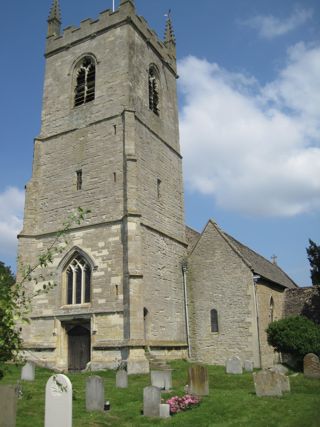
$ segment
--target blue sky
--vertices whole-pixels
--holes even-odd
[[[269,259],[273,254],[277,255],[279,264],[299,285],[310,285],[309,268],[305,250],[309,238],[320,244],[320,29],[320,6],[318,1],[264,0],[136,0],[137,11],[147,19],[150,25],[162,37],[164,32],[165,20],[164,14],[171,8],[176,37],[180,77],[178,81],[181,141],[184,163],[186,222],[198,230],[202,229],[209,218],[213,218],[225,231]],[[21,226],[24,186],[31,176],[33,141],[40,129],[41,102],[44,70],[43,56],[48,14],[52,0],[13,0],[2,5],[2,23],[0,30],[3,41],[0,72],[2,99],[1,104],[0,231],[0,259],[15,268],[16,235]],[[100,12],[112,6],[112,0],[60,0],[64,27],[78,24],[87,17],[96,18]]]

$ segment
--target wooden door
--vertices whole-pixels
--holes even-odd
[[[90,331],[82,326],[79,325],[69,330],[68,335],[69,358],[68,363],[68,367],[69,371],[77,371],[85,369],[87,364],[90,360]]]

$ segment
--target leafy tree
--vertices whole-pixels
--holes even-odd
[[[84,220],[85,215],[91,211],[85,211],[80,207],[76,212],[70,215],[64,224],[62,230],[56,233],[51,244],[43,253],[38,256],[38,259],[34,266],[29,265],[20,267],[22,273],[20,278],[17,283],[9,267],[0,262],[0,379],[3,377],[5,369],[5,363],[9,361],[17,362],[21,360],[20,356],[22,348],[22,340],[20,334],[20,330],[17,325],[29,321],[28,316],[31,306],[32,299],[36,296],[48,292],[56,285],[50,281],[40,289],[35,289],[38,282],[38,278],[44,279],[44,275],[40,272],[53,262],[54,255],[62,252],[67,244],[66,236],[74,224],[79,224]]]
[[[292,316],[271,323],[266,330],[267,333],[268,343],[274,347],[276,351],[284,353],[291,354],[296,359],[298,363],[302,362],[304,356],[309,353],[314,353],[320,355],[320,327],[310,320],[302,316]]]
[[[310,271],[311,273],[311,277],[312,283],[315,287],[315,285],[320,285],[320,246],[318,246],[315,242],[310,239],[309,240],[309,247],[307,248],[306,249],[311,269]]]

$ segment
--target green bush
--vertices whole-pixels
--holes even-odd
[[[271,323],[266,330],[268,339],[268,343],[274,347],[276,351],[292,355],[298,362],[301,362],[304,356],[309,353],[314,353],[320,356],[320,327],[310,320],[302,316],[295,317],[290,317]]]

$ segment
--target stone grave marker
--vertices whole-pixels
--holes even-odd
[[[160,415],[161,393],[161,392],[160,388],[152,386],[149,386],[144,388],[143,393],[143,412],[144,416],[151,417],[159,417]]]
[[[243,372],[242,364],[241,360],[238,356],[234,356],[232,357],[227,359],[226,364],[226,373],[231,374],[242,374]]]
[[[127,388],[128,386],[128,374],[126,370],[118,370],[116,374],[116,387],[119,388]]]
[[[320,379],[320,366],[319,357],[313,353],[309,353],[304,357],[303,362],[303,368],[304,376],[310,378],[316,378]]]
[[[102,378],[98,376],[89,376],[86,381],[86,411],[104,411],[105,397],[104,387],[104,383]]]
[[[151,374],[151,385],[159,388],[163,390],[170,390],[172,387],[172,370],[167,369],[169,370],[162,370],[160,371],[152,370],[150,374]]]
[[[250,360],[245,360],[244,363],[244,370],[247,372],[253,372],[254,365],[252,361]]]
[[[46,384],[45,403],[45,422],[44,427],[72,427],[72,385],[68,377],[62,374],[58,374],[50,377]]]
[[[198,396],[204,396],[209,395],[209,388],[208,371],[205,366],[198,365],[194,365],[188,368],[188,386],[189,393]]]
[[[21,373],[21,380],[30,381],[34,381],[35,379],[35,365],[33,362],[29,361],[23,366]]]
[[[280,378],[280,375],[284,375],[267,369],[257,372],[253,373],[253,378],[255,387],[256,395],[260,397],[265,396],[282,396],[282,389],[283,385]]]
[[[15,427],[16,425],[17,398],[16,388],[12,385],[0,385],[0,427]]]
[[[291,392],[290,381],[289,377],[282,373],[278,373],[278,377],[280,382],[282,392]]]
[[[160,418],[170,418],[170,405],[168,404],[160,404]]]

